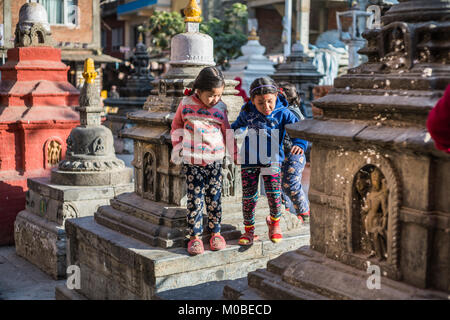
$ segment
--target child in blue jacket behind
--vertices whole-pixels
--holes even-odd
[[[285,157],[283,142],[286,133],[285,125],[300,121],[288,108],[288,103],[273,80],[266,77],[255,79],[250,88],[250,101],[244,105],[237,119],[230,127],[235,130],[243,130],[248,129],[241,152],[241,167],[243,198],[243,210],[245,233],[239,238],[239,245],[251,245],[256,238],[254,233],[255,215],[258,193],[258,184],[260,173],[263,177],[264,185],[270,208],[270,215],[266,219],[269,230],[269,238],[274,242],[282,241],[282,235],[279,223],[281,216],[281,165]],[[298,155],[303,154],[309,142],[301,139],[291,138],[292,143],[291,154]]]

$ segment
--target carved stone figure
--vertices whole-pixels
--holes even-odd
[[[364,221],[364,225],[366,232],[369,235],[372,248],[369,258],[376,255],[379,260],[387,259],[387,237],[388,203],[388,190],[386,184],[386,180],[382,178],[382,174],[379,169],[375,168],[370,175],[371,186],[366,195],[364,206],[361,211],[366,214]]]
[[[151,153],[146,153],[144,157],[144,192],[150,192],[152,195],[154,192],[154,171],[153,169],[154,159]]]
[[[386,54],[382,59],[382,61],[387,68],[395,70],[407,66],[405,44],[403,31],[399,28],[395,28],[390,35],[389,49],[389,53]]]
[[[53,140],[48,144],[47,155],[47,161],[48,165],[53,166],[58,164],[61,159],[61,150],[62,148],[60,143],[55,140]]]

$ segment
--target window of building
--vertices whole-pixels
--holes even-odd
[[[119,27],[121,28],[113,28],[112,31],[111,45],[113,51],[120,51],[120,47],[123,46],[123,28]]]
[[[79,13],[78,0],[35,0],[29,2],[37,2],[41,4],[45,7],[48,16],[48,20],[51,25],[78,25]]]

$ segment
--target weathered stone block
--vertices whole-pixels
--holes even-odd
[[[76,291],[88,299],[152,299],[156,293],[183,287],[192,286],[210,281],[218,281],[241,278],[251,271],[262,267],[269,259],[277,256],[283,252],[296,248],[309,242],[309,232],[308,228],[303,229],[301,233],[291,232],[286,232],[284,241],[279,244],[272,244],[266,235],[261,235],[262,239],[249,248],[238,246],[236,241],[229,241],[226,249],[216,252],[206,250],[205,254],[197,256],[190,256],[185,248],[163,249],[149,245],[95,223],[92,217],[87,217],[66,221],[66,228],[68,239],[68,263],[79,266],[81,271],[81,289]]]

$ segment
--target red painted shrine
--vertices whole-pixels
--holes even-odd
[[[69,67],[61,62],[61,50],[48,46],[38,46],[20,47],[16,47],[8,50],[8,58],[7,63],[0,67],[1,74],[0,91],[0,245],[13,244],[13,226],[16,215],[25,208],[25,194],[27,190],[27,179],[50,175],[50,169],[58,163],[66,152],[66,139],[73,128],[79,125],[79,115],[73,108],[78,105],[79,91],[67,81],[67,74]]]

